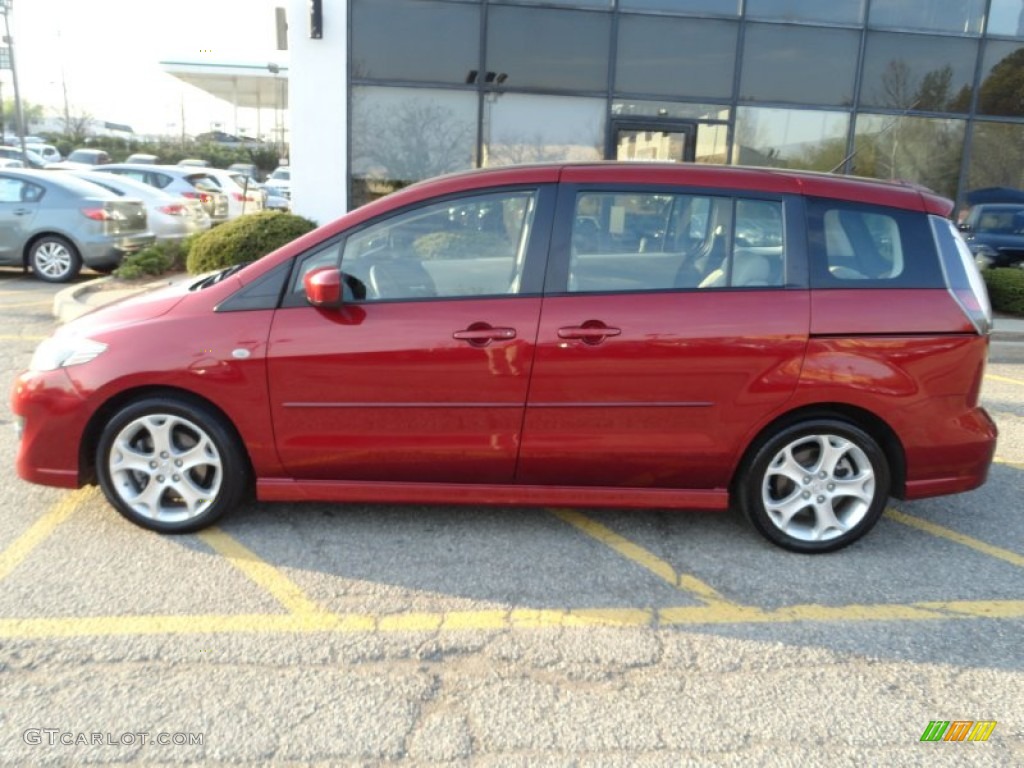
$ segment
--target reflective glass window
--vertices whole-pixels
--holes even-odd
[[[784,279],[784,228],[781,202],[702,195],[643,193],[587,192],[577,196],[570,252],[569,292],[622,292],[660,290],[782,286]]]
[[[968,34],[976,35],[980,34],[985,12],[985,0],[872,0],[869,16],[869,26]]]
[[[965,134],[965,120],[887,115],[862,114],[857,116],[855,134],[855,153],[852,159],[852,173],[873,178],[906,180],[921,184],[947,197],[954,198],[956,194]]]
[[[605,138],[604,132],[606,103],[603,99],[594,99],[505,93],[485,95],[483,131],[484,151],[483,166],[494,166],[541,162],[576,161],[591,161],[603,159]]]
[[[841,23],[859,23],[863,20],[864,0],[829,0],[825,3],[821,0],[747,0],[747,14],[748,18],[779,19],[789,21],[819,21]]]
[[[965,112],[969,109],[978,42],[972,40],[889,33],[869,33],[862,80],[861,101],[863,105],[903,110],[942,111]]]
[[[492,6],[488,13],[487,50],[487,70],[495,72],[505,86],[515,88],[538,88],[603,91],[607,88],[607,80],[611,15],[604,13],[528,7]]]
[[[371,301],[446,298],[511,294],[519,292],[531,225],[536,207],[536,192],[530,189],[482,194],[427,205],[383,220],[359,231],[347,239],[341,261],[347,284],[356,297]]]
[[[1010,116],[1024,116],[1024,46],[1015,43],[990,41],[986,45],[983,67],[983,79],[980,86],[977,110],[979,114]]]
[[[740,7],[739,0],[619,0],[619,9],[626,10],[661,11],[692,14],[738,15]]]
[[[534,4],[554,6],[554,5],[563,6],[588,7],[610,9],[613,4],[613,0],[503,0],[506,2],[524,4]]]
[[[967,190],[991,187],[1007,187],[1017,189],[1024,189],[1024,125],[1000,123],[975,122],[972,133],[970,162],[967,181]]]
[[[713,104],[681,103],[665,101],[623,99],[624,98],[613,100],[611,112],[613,117],[655,117],[679,119],[708,120],[728,121],[731,111],[728,106]]]
[[[620,20],[615,79],[615,90],[621,92],[704,98],[729,98],[732,92],[737,35],[737,22],[720,20],[712,21],[631,15],[623,15]]]
[[[480,8],[475,6],[417,0],[354,0],[352,7],[352,29],[351,78],[356,79],[385,79],[426,82],[464,83],[470,71],[479,68]]]
[[[474,167],[476,156],[477,95],[473,93],[417,88],[355,87],[352,92],[351,169],[352,182],[351,205],[355,207],[414,182],[444,173]]]
[[[1024,37],[1024,0],[992,0],[989,15],[987,30],[989,35],[996,35]]]
[[[746,31],[740,91],[740,98],[744,100],[772,101],[829,105],[844,105],[852,103],[853,90],[860,35],[852,30],[814,28],[761,24],[749,24]]]
[[[733,154],[734,164],[826,171],[831,171],[841,167],[847,154],[847,141],[850,115],[845,112],[777,109],[740,107],[737,116]]]

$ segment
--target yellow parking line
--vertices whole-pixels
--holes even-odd
[[[15,335],[5,334],[0,336],[0,340],[5,341],[40,341],[48,337],[41,335],[37,336],[33,335]]]
[[[1024,380],[1017,379],[989,373],[990,374],[985,374],[985,378],[991,380],[1006,383],[1010,383],[1022,386],[1024,386]]]
[[[44,306],[53,306],[53,300],[44,301],[40,301],[36,301],[7,304],[0,302],[0,310]]]
[[[66,520],[75,510],[95,492],[94,488],[86,487],[65,495],[0,554],[0,582],[25,559],[32,551],[52,534],[56,527]]]
[[[564,509],[551,509],[555,516],[602,543],[676,588],[693,594],[706,603],[734,605],[708,584],[691,575],[677,572],[670,564],[639,545],[621,536],[605,526],[574,510]]]
[[[475,631],[577,627],[601,627],[612,628],[808,622],[851,623],[954,620],[977,618],[1024,619],[1024,600],[989,601],[958,601],[829,606],[806,604],[767,610],[756,607],[725,604],[673,607],[651,610],[604,608],[567,610],[547,609],[525,609],[408,613],[382,615],[317,613],[214,615],[112,616],[0,619],[0,639],[130,635],[258,634],[324,632],[333,633]]]
[[[997,456],[992,459],[994,463],[1013,467],[1019,469],[1024,469],[1024,462],[1013,461]]]
[[[301,588],[276,568],[272,566],[236,540],[218,528],[210,528],[196,534],[200,539],[225,558],[251,580],[275,597],[293,616],[304,617],[319,617],[327,615],[326,611],[305,595]]]
[[[989,556],[1003,560],[1019,567],[1024,567],[1024,556],[1009,550],[995,546],[945,527],[890,508],[885,511],[885,517],[903,524],[973,549]]]

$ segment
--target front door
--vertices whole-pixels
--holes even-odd
[[[614,119],[611,133],[614,143],[609,154],[610,160],[629,161],[693,162],[695,157],[697,124],[692,122],[624,119]]]
[[[410,482],[505,483],[513,479],[541,304],[540,289],[545,251],[553,190],[543,187],[482,193],[422,205],[381,219],[306,255],[298,264],[282,308],[275,313],[268,352],[269,389],[278,452],[291,476],[304,479]],[[311,268],[340,264],[346,284],[345,306],[340,310],[315,309],[304,303],[301,276]]]

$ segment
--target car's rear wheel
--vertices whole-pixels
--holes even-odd
[[[208,526],[239,503],[249,486],[248,465],[241,446],[220,417],[204,405],[170,398],[150,398],[131,403],[116,414],[103,431],[97,447],[96,466],[100,485],[111,504],[124,516],[140,526],[164,533],[186,533]]]
[[[761,444],[746,466],[739,490],[741,505],[756,529],[772,542],[789,550],[806,553],[829,552],[847,546],[868,532],[882,514],[890,492],[891,476],[886,456],[876,441],[862,429],[840,420],[815,419],[781,429]]]
[[[82,265],[81,257],[74,245],[64,238],[56,235],[48,235],[39,239],[32,244],[28,257],[29,265],[32,269],[35,276],[44,281],[57,283],[69,281],[77,275]]]

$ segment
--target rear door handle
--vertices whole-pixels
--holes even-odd
[[[494,340],[510,340],[516,338],[516,329],[506,327],[493,327],[486,323],[473,323],[466,329],[453,332],[454,339],[468,342],[471,346],[485,346]]]
[[[590,320],[578,326],[562,327],[557,330],[558,337],[562,339],[580,340],[585,343],[594,345],[602,342],[608,337],[618,336],[622,333],[621,329],[607,326],[602,321]]]
[[[31,209],[20,208],[13,210],[13,214],[20,216],[27,215],[32,213]]]

